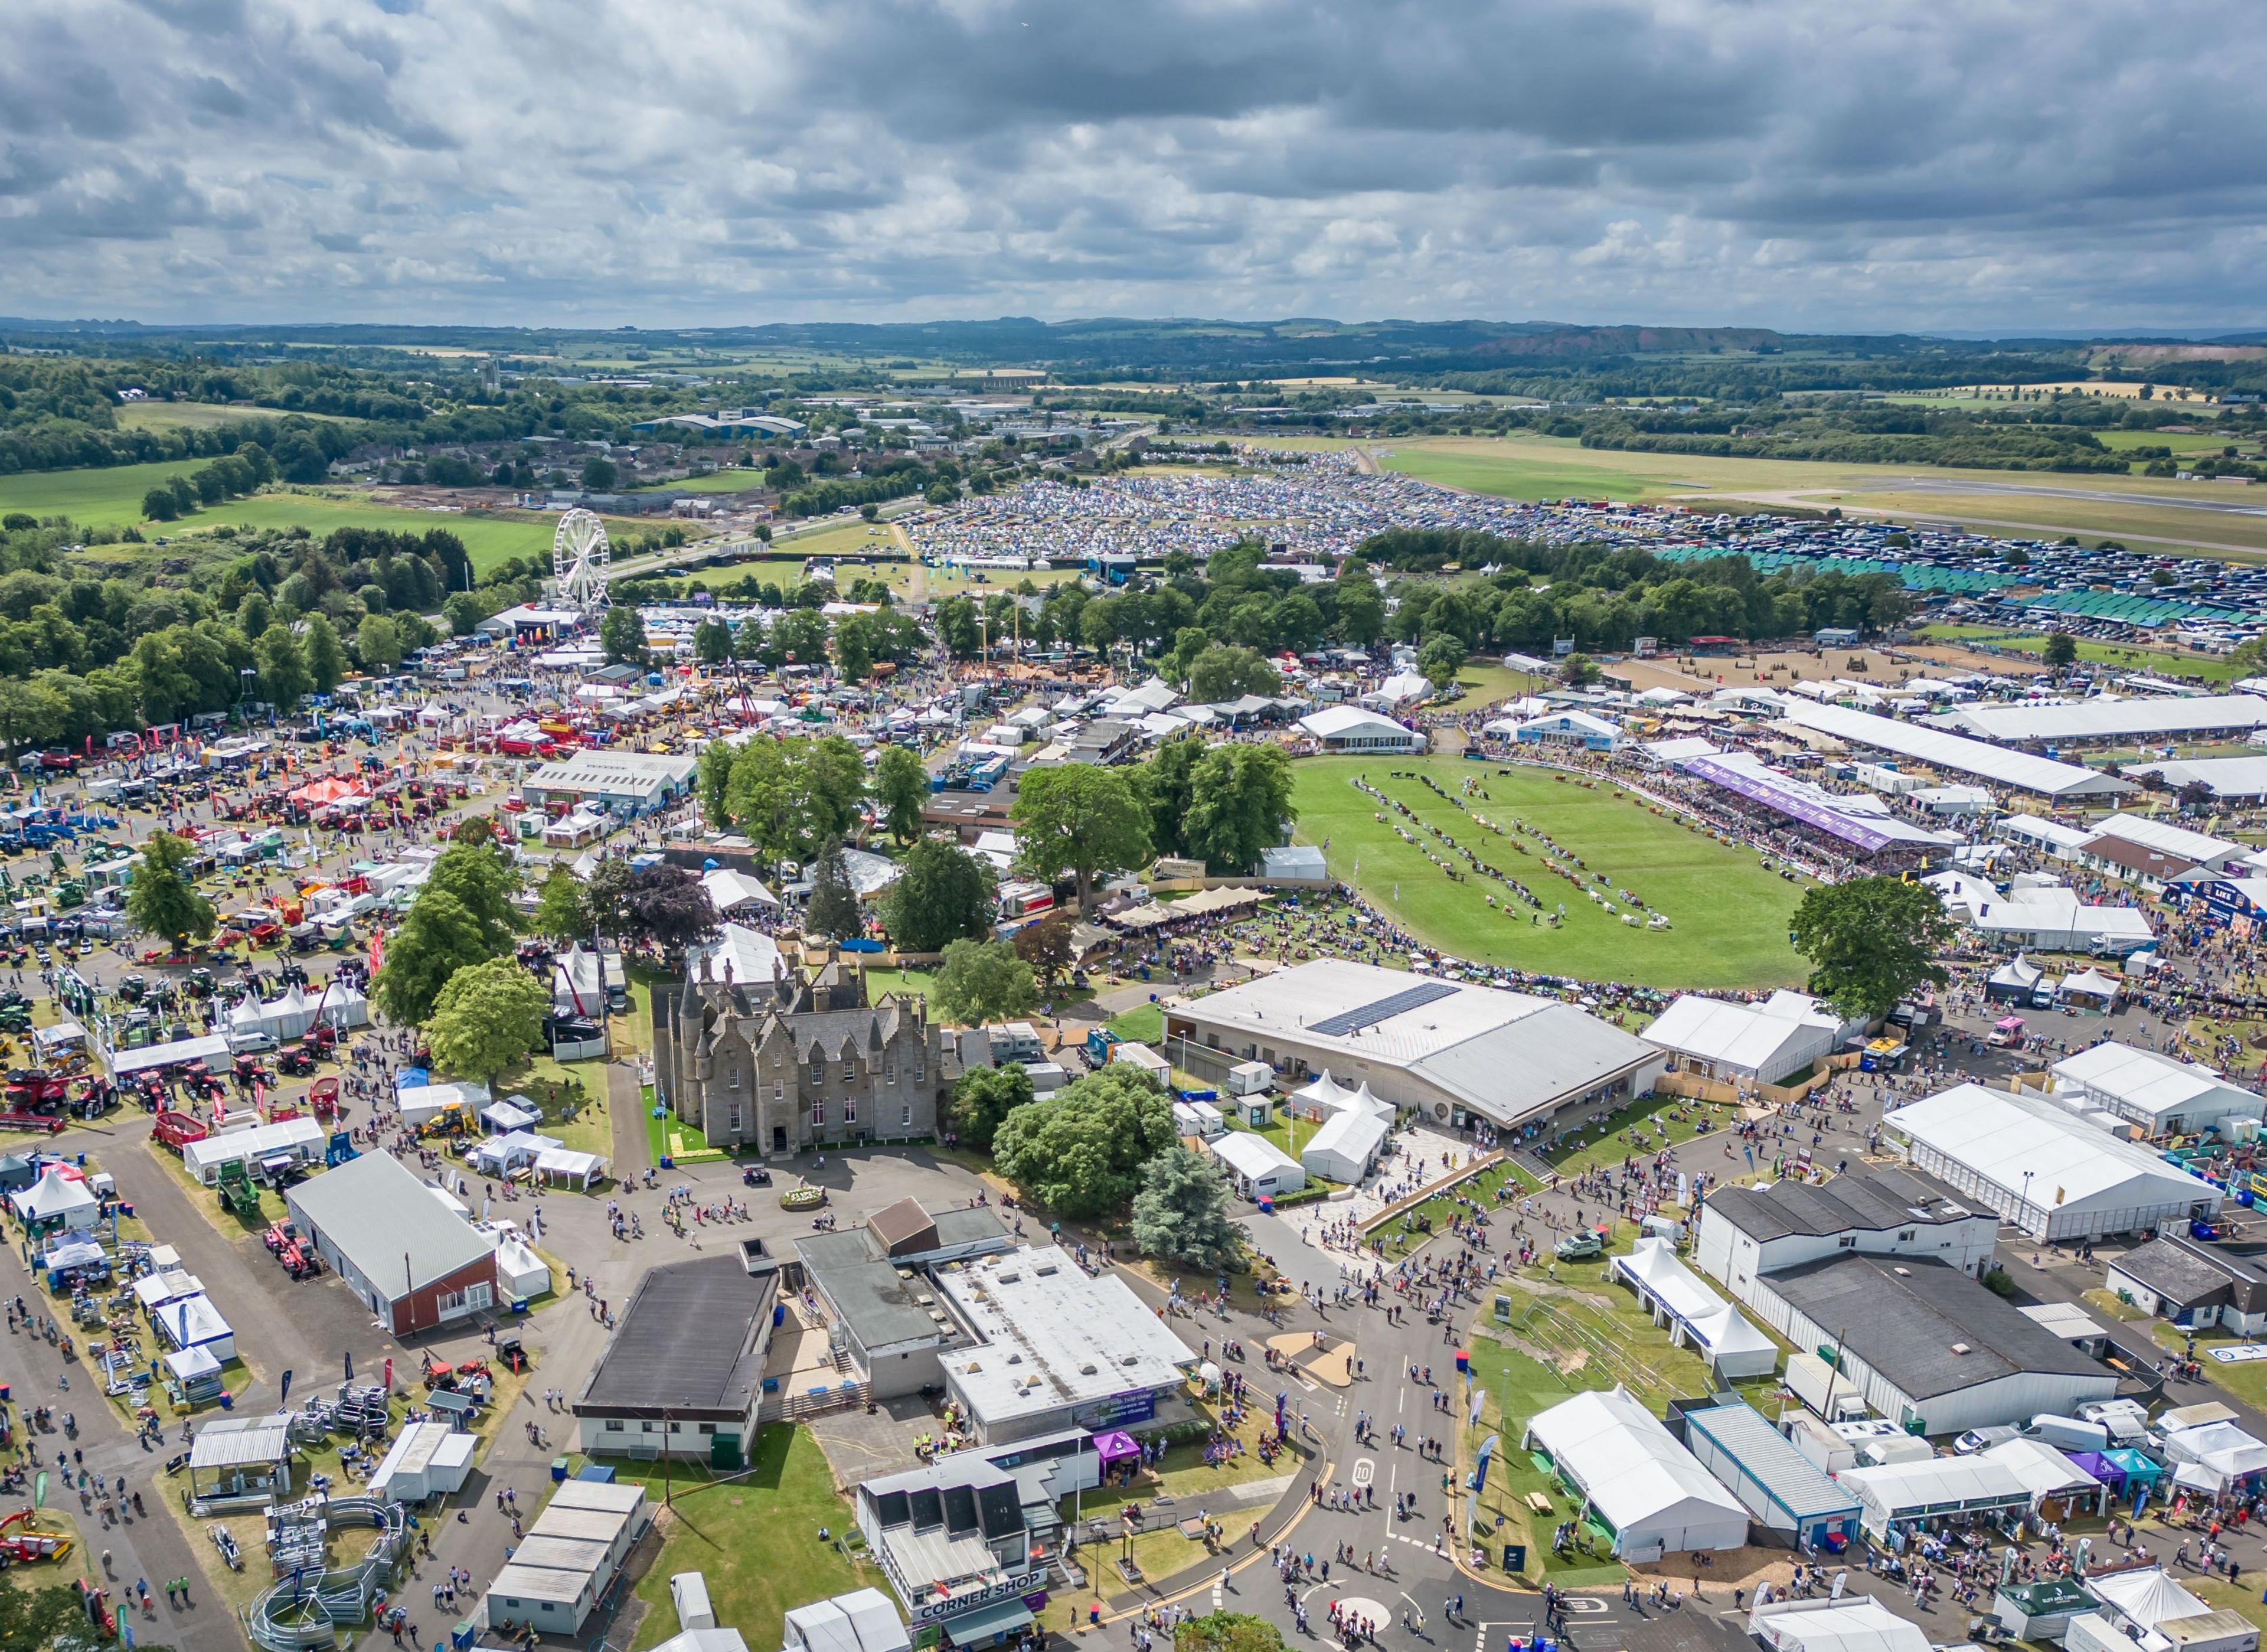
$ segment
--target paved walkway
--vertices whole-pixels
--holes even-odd
[[[108,1479],[123,1475],[128,1492],[143,1494],[146,1516],[130,1514],[107,1531],[78,1494],[51,1488],[48,1504],[77,1515],[92,1568],[99,1573],[102,1551],[112,1552],[112,1606],[122,1612],[124,1590],[140,1578],[149,1581],[155,1615],[131,1614],[138,1638],[170,1643],[186,1652],[240,1652],[246,1643],[232,1613],[210,1592],[185,1531],[158,1504],[178,1487],[162,1473],[164,1458],[180,1447],[170,1443],[162,1451],[138,1445],[117,1411],[104,1399],[85,1360],[63,1361],[57,1348],[35,1335],[19,1333],[0,1340],[0,1377],[8,1383],[23,1417],[41,1404],[77,1414],[80,1437],[74,1446],[60,1429],[41,1435],[23,1425],[39,1466],[52,1469],[77,1450],[79,1467]],[[0,1292],[24,1298],[36,1314],[45,1312],[46,1299],[38,1295],[14,1245],[9,1245],[0,1267]],[[162,1589],[165,1581],[184,1576],[193,1581],[187,1604],[167,1605]],[[37,1586],[50,1581],[44,1568],[25,1573],[25,1582]]]

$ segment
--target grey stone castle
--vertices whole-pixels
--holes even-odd
[[[891,994],[869,1005],[863,969],[854,960],[837,958],[809,979],[792,968],[769,981],[734,981],[728,964],[704,958],[689,971],[680,990],[653,995],[656,1093],[678,1118],[712,1147],[748,1149],[780,1156],[824,1145],[849,1145],[935,1136],[943,1102],[959,1074],[957,1058],[947,1071],[949,1043],[919,997]]]

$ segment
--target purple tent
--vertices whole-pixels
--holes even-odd
[[[2082,1453],[2065,1453],[2073,1464],[2113,1490],[2117,1490],[2126,1477],[2124,1470],[2099,1452],[2089,1451]]]
[[[1095,1437],[1095,1447],[1101,1463],[1105,1469],[1116,1463],[1138,1456],[1140,1448],[1129,1435],[1122,1431],[1114,1431]]]

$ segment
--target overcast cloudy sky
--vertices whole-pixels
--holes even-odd
[[[2267,34],[2256,4],[1849,0],[1196,1],[1044,0],[9,0],[0,26],[0,313],[175,320],[354,319],[645,324],[1090,314],[1539,319],[1849,329],[2090,329],[2267,325]]]

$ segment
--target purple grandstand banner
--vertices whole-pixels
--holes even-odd
[[[1690,760],[1679,766],[1686,772],[1849,843],[1871,855],[1891,842],[1892,837],[1821,804],[1792,788],[1756,772],[1728,766],[1705,757]]]

